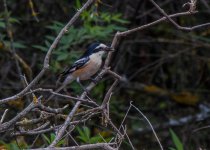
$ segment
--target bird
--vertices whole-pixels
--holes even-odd
[[[61,73],[57,82],[58,84],[62,79],[63,81],[60,87],[56,90],[55,91],[55,92],[59,92],[69,84],[75,80],[82,86],[80,83],[80,80],[86,80],[91,79],[91,77],[97,73],[101,67],[102,63],[102,57],[107,53],[114,50],[113,48],[102,43],[96,42],[91,44],[90,44],[84,54],[69,67],[67,68]],[[52,96],[48,98],[48,100],[52,98]]]

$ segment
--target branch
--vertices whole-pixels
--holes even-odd
[[[117,78],[109,89],[105,96],[105,97],[101,105],[101,107],[103,110],[106,106],[110,98],[110,96],[113,90],[118,83],[118,82]]]
[[[39,118],[31,119],[32,120],[25,119],[20,121],[16,123],[16,125],[21,126],[30,125],[42,122],[43,121],[47,120],[51,117],[55,115],[55,114],[52,113],[46,116],[40,116]]]
[[[58,125],[58,126],[47,128],[49,129],[45,129],[37,131],[37,129],[30,130],[28,131],[19,131],[12,134],[12,135],[16,136],[23,135],[35,135],[44,133],[52,131],[60,128],[63,125]],[[80,120],[73,121],[69,124],[72,126],[78,125],[78,124],[86,122],[88,120],[97,114],[99,113],[97,112],[93,113],[88,116],[85,116],[80,119]],[[24,122],[19,122],[18,125],[27,125],[32,123],[33,122],[38,123],[34,121],[37,121],[34,119],[35,120],[24,121],[26,122],[22,121]],[[40,121],[39,119],[38,121]],[[41,121],[43,121],[42,119]]]
[[[92,4],[94,0],[88,0],[83,7],[79,10],[78,11],[70,20],[60,32],[50,47],[45,57],[43,67],[39,74],[33,79],[27,87],[17,94],[13,96],[6,98],[0,100],[0,104],[7,103],[7,102],[15,100],[22,97],[27,92],[38,82],[45,73],[48,68],[49,70],[49,61],[53,50],[55,49],[61,38],[66,32],[68,32],[69,27],[77,20],[80,15],[86,8]]]
[[[154,128],[155,129],[157,130],[166,129],[173,127],[181,126],[192,123],[193,122],[198,122],[202,121],[209,120],[210,116],[210,108],[202,104],[200,105],[199,106],[200,112],[194,115],[190,115],[186,116],[176,119],[171,118],[168,122],[163,123],[155,125]],[[135,131],[139,133],[144,133],[151,132],[151,129],[140,128]],[[192,132],[195,132],[199,130],[196,129]]]
[[[71,120],[73,117],[75,113],[79,107],[81,103],[81,101],[78,101],[75,105],[72,110],[69,114],[63,125],[58,131],[56,135],[56,137],[52,143],[51,143],[49,147],[51,147],[51,148],[55,146],[60,140],[64,134],[66,129],[69,125]],[[111,59],[112,53],[113,52],[109,52],[109,53],[106,59],[105,64],[101,72],[100,72],[96,78],[96,81],[98,81],[102,78],[104,74],[106,74],[109,69],[108,66]],[[80,99],[84,99],[87,93],[86,94],[86,90],[88,92],[93,89],[96,85],[95,83],[90,83],[88,87],[87,86],[85,93],[84,91],[80,97]],[[112,43],[112,47],[115,47],[117,43],[118,39],[117,41],[117,34],[116,34]]]
[[[16,122],[20,119],[27,115],[31,110],[38,106],[39,105],[35,105],[33,102],[29,104],[24,110],[19,113],[13,118],[9,121],[2,124],[0,124],[0,132],[3,132],[10,128],[13,124],[14,126]],[[42,97],[37,98],[39,99]]]
[[[31,149],[32,150],[84,150],[93,149],[97,149],[112,150],[116,150],[110,146],[115,145],[115,143],[98,143],[96,144],[90,144],[78,146],[67,147],[57,148],[45,148]]]
[[[167,17],[163,17],[159,19],[150,23],[148,23],[144,25],[128,30],[123,32],[118,32],[117,38],[122,37],[120,36],[125,36],[129,35],[138,31],[140,31],[149,27],[153,26],[166,20],[167,20]],[[190,12],[183,12],[170,15],[167,16],[170,18],[178,17],[180,16],[184,16],[191,15],[197,13],[197,11],[196,11],[192,13]],[[206,24],[197,25],[190,28],[191,29],[187,31],[191,31],[202,27],[209,26],[210,24],[210,23],[204,23]]]
[[[6,109],[3,114],[0,121],[0,124],[2,124],[4,120],[9,109]]]
[[[96,102],[85,99],[82,99],[75,97],[63,94],[58,93],[53,91],[52,89],[47,89],[39,88],[37,89],[36,89],[26,93],[24,94],[26,95],[37,92],[48,92],[54,95],[64,98],[72,100],[80,101],[84,103],[93,104],[97,106],[99,105],[96,103]]]
[[[210,23],[206,23],[198,25],[191,27],[185,27],[181,26],[178,24],[172,19],[171,18],[171,17],[166,14],[168,13],[164,13],[166,12],[158,6],[153,0],[150,0],[151,3],[165,16],[177,29],[187,31],[191,31],[202,27],[209,26],[210,26]],[[194,4],[189,4],[193,6],[190,6],[190,10],[189,13],[193,13],[195,12],[194,7],[195,7],[194,5],[196,4],[192,3]]]
[[[78,101],[75,105],[65,121],[65,122],[58,132],[57,131],[56,137],[49,147],[54,147],[60,140],[65,132],[66,128],[69,126],[70,122],[73,117],[75,113],[79,107],[81,103],[81,101]],[[109,63],[111,57],[111,53],[109,53],[107,59],[106,58],[104,69],[102,69],[102,70],[96,78],[97,81],[99,81],[103,75],[107,73],[109,69],[107,66]],[[88,92],[95,87],[96,84],[94,83],[89,83],[91,84],[87,87],[85,92],[84,91],[80,97],[80,99],[84,99],[87,93],[86,92],[86,91]],[[115,42],[113,45],[116,44]]]
[[[137,107],[132,104],[132,102],[130,102],[130,105],[138,111],[144,118],[148,123],[151,128],[154,135],[161,149],[162,150],[163,150],[163,147],[154,129],[152,125],[149,120],[148,118],[147,120],[147,118]]]
[[[56,130],[62,126],[60,125],[57,126],[48,128],[49,129],[45,129],[37,131],[35,128],[35,130],[25,131],[19,131],[11,134],[14,136],[27,135],[34,135],[41,134]]]
[[[54,109],[49,107],[47,107],[45,106],[40,103],[39,103],[37,107],[42,110],[48,112],[57,114],[63,112],[69,105],[68,104],[61,108]]]
[[[71,120],[73,117],[75,113],[79,107],[81,103],[81,101],[78,101],[75,105],[72,110],[67,117],[64,123],[60,129],[58,131],[54,140],[50,145],[49,147],[51,148],[55,146],[60,140],[64,134],[66,129],[69,125],[71,121]],[[83,99],[83,94],[82,97]]]

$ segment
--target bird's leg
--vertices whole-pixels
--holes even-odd
[[[91,76],[90,80],[95,84],[99,83],[98,82],[98,81],[96,78],[92,78]]]
[[[81,84],[79,77],[76,79],[76,80],[79,85],[80,85],[84,92],[85,91],[88,95],[89,93],[85,87]]]
[[[96,84],[99,82],[100,79],[101,81],[102,77],[99,73],[97,76],[98,76],[98,79],[92,77],[90,78],[93,83]]]

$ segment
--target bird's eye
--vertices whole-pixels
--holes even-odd
[[[98,48],[94,50],[94,53],[98,52],[102,50],[102,48]]]

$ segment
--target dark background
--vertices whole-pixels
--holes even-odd
[[[176,147],[169,129],[172,129],[186,149],[209,149],[210,131],[209,127],[198,131],[196,130],[209,125],[210,109],[209,95],[210,79],[209,75],[210,69],[210,58],[209,45],[210,27],[204,27],[195,31],[189,32],[178,30],[170,22],[166,21],[156,25],[122,38],[117,47],[111,62],[112,69],[124,78],[115,89],[110,104],[110,116],[114,123],[119,126],[129,106],[130,101],[144,113],[151,122],[154,128],[157,133],[164,148]],[[50,88],[55,89],[55,83],[58,75],[65,67],[69,65],[81,55],[88,44],[94,41],[100,41],[110,45],[113,37],[117,30],[124,31],[155,21],[163,16],[148,0],[107,0],[98,5],[94,4],[81,19],[74,24],[74,30],[70,30],[53,54],[50,69],[36,87]],[[26,76],[29,81],[39,73],[48,47],[61,28],[75,13],[77,6],[76,2],[71,0],[39,0],[33,1],[34,10],[38,15],[32,16],[32,10],[28,1],[22,0],[19,1],[9,0],[7,2],[10,18],[11,29],[13,33],[14,43],[16,52],[27,64],[29,68],[21,66],[21,70]],[[13,56],[8,50],[10,44],[4,25],[4,12],[3,3],[1,0],[0,9],[0,38],[1,42],[0,51],[0,99],[13,95],[18,92],[23,88]],[[134,109],[131,110],[126,120],[128,134],[136,149],[160,149],[150,127],[143,117]],[[210,22],[210,3],[206,0],[199,0],[197,4],[198,13],[173,19],[182,26],[192,26],[208,22]],[[188,1],[164,0],[155,1],[169,14],[187,11],[189,6],[183,7],[181,6]],[[14,101],[16,102],[0,105],[0,114],[4,112],[5,108],[9,108],[8,120],[16,113],[21,111],[28,103],[27,101]],[[100,102],[112,81],[110,77],[106,77],[90,94],[95,98],[97,102]],[[93,136],[99,128],[108,137],[112,135],[109,130],[107,130],[100,124],[98,119],[94,117],[93,121],[88,122],[88,126]],[[18,142],[25,146],[31,144],[35,137],[34,136],[22,137],[23,139]],[[81,94],[81,90],[75,82],[68,90],[75,95]],[[0,136],[0,140],[8,144],[15,143],[14,138],[9,138],[5,135]],[[104,21],[101,15],[105,12],[111,19],[108,21]],[[130,149],[129,143],[124,142],[124,149]],[[42,141],[35,146],[43,146]],[[97,25],[101,27],[100,30],[96,28]],[[77,39],[70,42],[70,38]],[[84,29],[84,33],[78,33]],[[116,14],[121,14],[117,18]],[[35,16],[39,21],[37,22]]]

